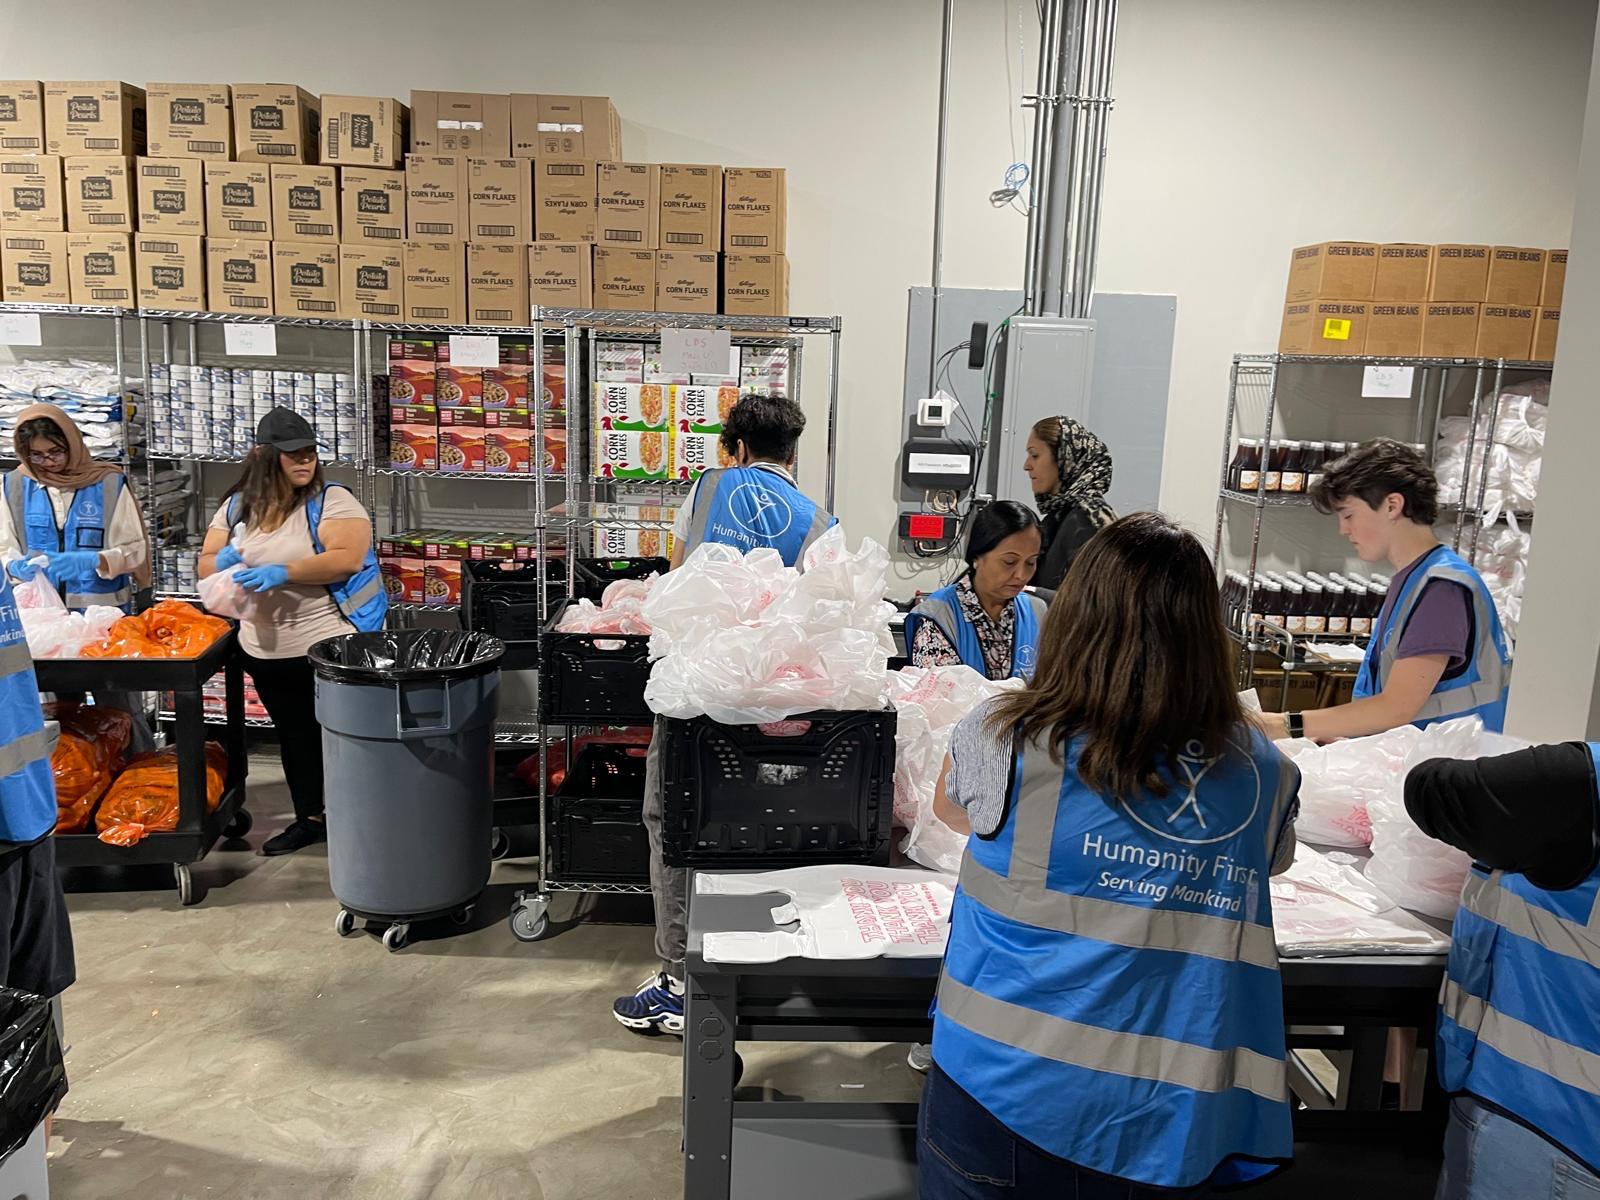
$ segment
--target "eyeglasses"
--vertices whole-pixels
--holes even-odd
[[[68,457],[68,451],[58,448],[44,451],[29,450],[27,457],[31,463],[40,464],[65,462]]]

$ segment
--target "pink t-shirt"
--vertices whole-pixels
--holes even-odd
[[[259,594],[254,618],[240,623],[240,645],[251,656],[267,659],[302,657],[316,641],[353,632],[355,627],[341,613],[325,585],[287,585]],[[278,528],[269,533],[257,527],[247,530],[239,547],[247,565],[289,564],[315,555],[303,504]],[[369,515],[348,489],[332,486],[326,491],[321,521],[357,519],[371,523]],[[223,503],[210,523],[213,529],[229,530],[227,502]]]

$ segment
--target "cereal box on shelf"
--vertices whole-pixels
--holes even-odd
[[[458,606],[461,600],[461,590],[462,562],[457,559],[426,560],[424,571],[424,603],[431,606]]]
[[[531,369],[529,347],[524,343],[501,343],[500,366],[483,371],[482,394],[483,407],[491,409],[526,409],[529,405]]]
[[[658,384],[598,383],[594,387],[594,417],[597,427],[602,430],[648,431],[663,431],[669,428],[666,388]]]
[[[441,409],[439,439],[439,469],[443,472],[466,472],[481,473],[486,470],[485,411],[481,408]]]
[[[665,431],[635,431],[602,428],[596,432],[594,474],[599,478],[625,480],[662,480],[669,477],[669,434]]]
[[[721,448],[721,433],[676,432],[672,440],[671,459],[671,477],[678,480],[692,480],[698,478],[704,471],[719,467],[728,467],[736,465],[733,459]]]
[[[390,464],[393,469],[403,470],[433,471],[438,469],[438,455],[439,443],[438,426],[433,423],[407,423],[395,422],[390,427]]]
[[[427,340],[409,340],[393,339],[389,345],[389,400],[394,405],[417,404],[434,404],[437,343]]]
[[[533,435],[532,429],[500,426],[485,429],[485,471],[496,474],[529,474],[531,470],[531,447]]]
[[[484,373],[481,368],[468,368],[452,366],[449,360],[449,344],[445,343],[438,346],[435,391],[435,401],[440,408],[453,407],[483,407]]]
[[[671,425],[676,433],[718,433],[739,396],[738,388],[731,386],[684,385],[675,385],[670,389]]]
[[[543,436],[543,450],[542,469],[548,473],[564,473],[567,465],[567,432],[563,429],[545,429]]]
[[[601,558],[646,557],[662,557],[670,555],[672,540],[667,530],[601,526],[596,529],[596,555]]]

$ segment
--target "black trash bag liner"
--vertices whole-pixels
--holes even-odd
[[[324,640],[313,645],[308,656],[317,676],[332,682],[381,683],[438,678],[465,679],[497,670],[506,648],[501,640],[482,632],[429,629],[354,633]]]
[[[0,1161],[10,1156],[26,1142],[47,1114],[55,1110],[68,1091],[64,1061],[48,999],[11,988],[0,988]]]

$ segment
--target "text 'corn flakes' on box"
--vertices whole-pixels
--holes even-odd
[[[272,242],[262,239],[247,239],[210,236],[206,240],[208,305],[212,311],[254,316],[274,314],[274,268]]]
[[[205,266],[202,237],[197,234],[140,233],[135,235],[134,248],[136,277],[139,306],[143,308],[182,311],[204,311],[206,307],[204,286]]]
[[[534,215],[536,240],[543,241],[593,243],[596,239],[597,202],[596,161],[565,159],[540,159],[534,161]]]
[[[1376,275],[1379,245],[1367,242],[1326,242],[1295,248],[1292,252],[1286,298],[1288,302],[1323,299],[1365,300],[1372,297]]]
[[[657,279],[657,252],[646,250],[625,250],[612,247],[596,246],[594,250],[594,309],[649,312],[654,310]]]
[[[1495,246],[1491,249],[1485,299],[1488,303],[1522,306],[1539,306],[1546,265],[1546,251],[1539,248]]]
[[[42,84],[35,80],[0,80],[0,154],[7,155],[44,153],[46,146]]]
[[[63,160],[67,229],[73,232],[131,233],[135,230],[134,173],[132,160],[110,156],[71,156]]]
[[[207,228],[212,236],[270,240],[274,235],[271,167],[259,161],[239,162],[207,161],[204,170]]]
[[[663,164],[661,168],[659,236],[661,249],[718,250],[722,241],[723,190],[723,170],[721,166],[705,164]]]
[[[340,313],[345,319],[396,322],[403,319],[404,303],[404,264],[400,245],[340,244]]]
[[[7,303],[48,304],[71,304],[68,236],[65,232],[23,231],[7,230],[0,234],[0,272],[4,272],[0,297]]]
[[[276,239],[337,244],[340,239],[339,212],[340,202],[337,172],[332,166],[275,164],[271,167],[272,217]]]
[[[464,242],[407,240],[404,244],[406,320],[419,323],[464,324],[466,307]]]
[[[467,223],[471,240],[534,243],[533,188],[531,164],[528,159],[468,157]]]
[[[273,240],[273,282],[277,313],[282,316],[322,319],[337,319],[340,307],[339,246],[315,241],[302,242]]]
[[[1392,243],[1379,245],[1372,299],[1386,301],[1422,301],[1427,299],[1433,260],[1433,246],[1425,244]]]
[[[368,242],[389,243],[397,247],[407,237],[406,177],[403,171],[374,168],[346,167],[340,170],[340,239],[349,244]]]
[[[396,168],[402,163],[409,137],[409,109],[392,97],[379,97],[325,94],[321,97],[322,161],[327,164]]]
[[[657,251],[657,282],[654,308],[660,312],[715,314],[720,311],[720,256],[715,252],[702,252],[678,250]]]
[[[763,316],[787,316],[789,304],[789,264],[784,255],[728,254],[724,261],[723,312],[730,315]]]
[[[412,240],[465,241],[468,215],[468,159],[461,155],[411,155],[406,157],[407,211],[408,237]]]
[[[206,233],[205,208],[204,161],[197,159],[157,159],[141,157],[136,160],[136,191],[139,231],[190,236]]]
[[[661,169],[659,165],[601,161],[597,165],[597,244],[634,249],[657,249],[660,243],[660,193]]]
[[[0,156],[0,230],[44,232],[64,232],[66,228],[66,212],[63,195],[63,159],[57,155]]]
[[[512,155],[510,101],[509,95],[412,90],[411,95],[411,152],[421,154],[458,154],[485,157],[506,158]]]
[[[76,232],[68,234],[69,280],[73,305],[134,307],[136,294],[132,249],[132,235],[125,232]]]
[[[1426,357],[1470,357],[1475,355],[1482,303],[1430,301],[1424,305],[1424,317],[1422,355]]]
[[[739,389],[735,386],[687,384],[676,384],[669,388],[669,422],[674,431],[680,433],[720,433],[729,414],[739,398]]]
[[[1354,356],[1364,354],[1370,302],[1319,299],[1286,303],[1280,335],[1279,351],[1286,354]]]
[[[467,244],[468,298],[468,323],[473,325],[522,327],[529,324],[528,285],[526,248],[520,243],[506,242],[502,243],[473,241]]]
[[[786,252],[787,202],[786,170],[781,168],[726,167],[724,171],[723,249],[731,253],[758,252],[781,254]]]
[[[151,157],[193,157],[222,161],[232,160],[234,146],[230,87],[225,83],[149,83],[146,88],[148,121],[147,152]]]
[[[530,291],[530,299],[533,306],[587,310],[594,308],[594,293],[592,247],[587,243],[540,242],[528,248]]]
[[[235,83],[231,87],[236,156],[239,160],[292,164],[314,164],[319,161],[321,105],[316,97],[296,85],[276,83]]]
[[[102,154],[131,157],[145,154],[147,145],[146,99],[144,89],[116,80],[80,81],[47,81],[44,85],[46,149],[56,155]]]

